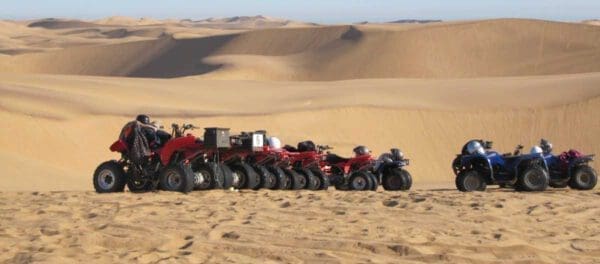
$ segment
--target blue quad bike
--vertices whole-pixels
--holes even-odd
[[[539,146],[549,170],[550,181],[549,186],[555,188],[566,188],[567,186],[573,189],[580,190],[591,190],[597,185],[597,172],[588,164],[593,160],[594,155],[582,155],[579,151],[571,149],[558,155],[552,154],[552,144],[547,140],[541,139]]]
[[[470,140],[464,146],[461,152],[453,161],[452,167],[456,177],[455,181],[457,189],[463,192],[482,191],[486,189],[487,185],[514,186],[516,190],[523,191],[542,191],[546,190],[550,183],[549,170],[546,161],[541,152],[533,151],[527,154],[520,154],[524,146],[518,145],[514,153],[500,154],[492,149],[492,141],[474,140]]]

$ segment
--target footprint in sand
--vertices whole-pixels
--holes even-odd
[[[412,201],[416,203],[420,203],[421,202],[426,201],[426,198],[424,197],[416,196],[412,198]]]
[[[595,252],[600,251],[600,241],[593,240],[579,239],[573,239],[571,242],[571,248],[578,251],[583,252]]]
[[[179,248],[180,250],[184,250],[192,246],[194,242],[192,239],[191,241],[189,241],[180,247]]]
[[[227,232],[222,234],[222,238],[231,239],[235,240],[239,239],[240,235],[233,231],[229,232]]]
[[[407,256],[409,255],[411,250],[410,247],[402,245],[392,245],[388,246],[388,248],[397,254],[401,256]]]
[[[52,236],[60,234],[61,233],[57,230],[52,229],[50,228],[42,227],[40,230],[40,232],[44,235],[48,236]]]
[[[386,200],[388,201],[383,201],[382,204],[387,207],[394,207],[398,205],[399,203],[398,201],[392,200]]]

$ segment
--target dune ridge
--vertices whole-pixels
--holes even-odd
[[[600,28],[587,25],[531,20],[504,19],[453,23],[438,23],[391,30],[387,27],[359,26],[325,26],[302,28],[264,29],[224,35],[182,39],[163,37],[153,40],[89,47],[67,48],[61,51],[15,56],[0,61],[0,70],[8,72],[67,74],[167,78],[187,76],[197,76],[210,79],[236,79],[314,81],[372,78],[460,78],[541,75],[595,72],[600,69]],[[127,62],[120,59],[129,54],[141,54],[153,58],[132,68]],[[171,45],[163,46],[167,38]],[[60,67],[49,67],[55,63]]]

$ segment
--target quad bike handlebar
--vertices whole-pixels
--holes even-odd
[[[192,124],[187,124],[183,123],[181,126],[178,124],[174,123],[173,122],[171,126],[172,128],[172,135],[174,138],[183,136],[187,130],[192,130],[197,129],[199,128]]]
[[[515,155],[515,156],[520,154],[522,149],[524,148],[524,146],[520,144],[519,143],[516,147],[514,152],[513,155]]]
[[[484,149],[488,150],[492,149],[493,143],[493,141],[484,141],[483,144]]]
[[[322,151],[334,149],[328,145],[318,145],[317,147],[319,151]]]

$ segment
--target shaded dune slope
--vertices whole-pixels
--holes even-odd
[[[77,20],[69,20],[49,18],[30,23],[28,26],[34,28],[36,27],[48,29],[61,29],[76,28],[93,27],[100,26],[100,25],[93,23]]]
[[[165,78],[200,75],[205,78],[228,79],[303,80],[334,80],[364,78],[458,78],[471,77],[541,75],[590,72],[600,71],[600,27],[585,25],[532,20],[498,20],[437,24],[394,30],[383,27],[339,26],[258,30],[240,33],[189,39],[179,39],[164,37],[154,40],[99,46],[75,47],[53,52],[15,56],[0,60],[0,71],[24,72]]]

